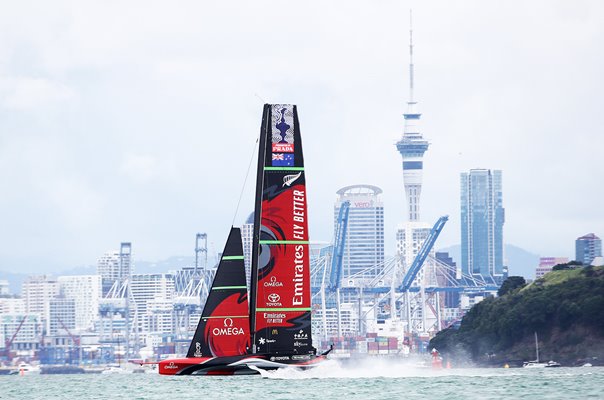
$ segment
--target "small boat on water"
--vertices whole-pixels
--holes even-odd
[[[17,366],[16,370],[13,370],[9,373],[12,375],[27,375],[40,374],[41,370],[39,366],[33,366],[27,363],[21,363]]]
[[[540,362],[539,355],[538,337],[536,332],[534,333],[535,337],[536,359],[536,360],[531,361],[527,361],[523,363],[523,368],[543,368],[562,367],[560,366],[562,365],[557,362],[551,360],[547,362]]]
[[[300,131],[296,105],[286,104],[264,104],[260,137],[256,189],[249,300],[243,253],[241,229],[232,227],[197,328],[185,358],[167,359],[159,363],[159,373],[165,375],[224,375],[257,374],[260,369],[269,370],[287,367],[310,368],[325,360],[329,350],[320,355],[312,345],[311,322],[310,255],[309,246],[306,184]]]

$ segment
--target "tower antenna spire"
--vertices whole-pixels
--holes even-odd
[[[410,86],[410,98],[409,102],[412,103],[414,102],[414,75],[413,52],[413,36],[412,13],[412,9],[410,9],[409,18],[410,16],[410,31],[409,40],[410,64],[409,68],[410,78],[409,82]]]

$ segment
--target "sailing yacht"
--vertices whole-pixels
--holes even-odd
[[[560,364],[556,362],[551,360],[548,362],[540,362],[539,355],[538,337],[536,332],[534,332],[535,340],[536,356],[536,360],[531,361],[527,361],[523,363],[523,368],[539,368],[554,367],[558,367],[562,366]]]
[[[239,228],[232,227],[201,317],[186,357],[161,361],[158,370],[161,375],[225,375],[258,373],[258,369],[274,369],[288,367],[309,368],[325,360],[329,350],[320,355],[312,345],[310,267],[306,184],[297,106],[288,104],[265,104],[264,108],[259,142],[251,268],[251,283],[248,300],[241,233]]]

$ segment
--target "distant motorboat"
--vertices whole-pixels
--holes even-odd
[[[25,363],[20,363],[17,368],[16,370],[11,371],[10,375],[25,375],[40,374],[41,370],[38,366],[33,366],[29,364]]]
[[[131,369],[126,369],[122,368],[119,366],[109,366],[102,371],[101,370],[101,374],[129,374],[133,372]]]
[[[592,367],[592,364],[590,363],[586,363],[581,366],[583,367]]]

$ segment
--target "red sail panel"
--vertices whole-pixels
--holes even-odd
[[[227,241],[220,263],[218,267],[199,323],[186,357],[218,357],[240,355],[246,354],[249,347],[250,337],[248,301],[241,233],[240,228],[232,228]]]
[[[267,135],[264,157],[263,179],[259,241],[260,248],[257,269],[257,283],[255,295],[255,341],[257,352],[276,354],[306,354],[313,353],[310,324],[311,300],[307,210],[307,199],[301,142],[296,107],[291,105],[271,105],[270,118],[265,118],[265,123],[271,123],[268,127],[264,126],[261,133]]]

